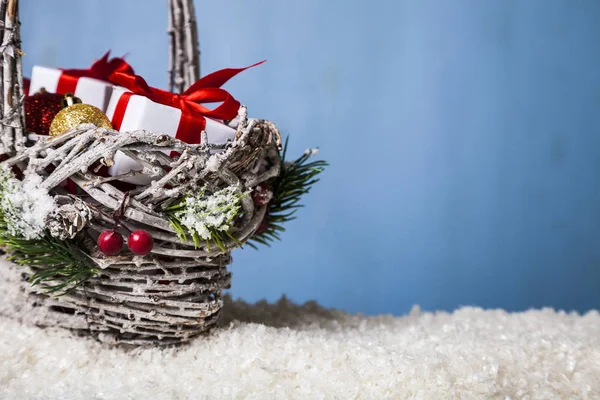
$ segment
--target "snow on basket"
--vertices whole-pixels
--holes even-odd
[[[191,1],[169,1],[171,90],[176,94],[152,88],[122,59],[110,59],[108,54],[86,70],[53,70],[37,68],[47,75],[35,77],[38,84],[49,76],[55,76],[49,86],[54,93],[43,92],[24,97],[17,0],[10,0],[1,14],[4,52],[3,87],[0,181],[0,244],[14,262],[22,267],[28,300],[49,309],[52,322],[42,322],[92,334],[102,342],[132,344],[170,344],[183,342],[214,328],[223,302],[222,291],[230,286],[231,251],[245,243],[267,244],[277,238],[282,224],[291,218],[301,196],[309,190],[326,164],[322,161],[307,161],[315,152],[311,150],[292,162],[283,162],[282,143],[274,123],[248,118],[246,109],[219,86],[241,70],[222,70],[200,79],[194,11]],[[108,118],[101,103],[95,107],[85,103],[87,98],[102,99],[91,88],[107,89],[107,103],[114,102]],[[82,99],[66,93],[62,110],[54,104],[69,87]],[[204,107],[200,102],[221,102],[214,110]],[[50,133],[48,137],[31,131],[35,128]],[[95,82],[80,85],[78,81],[84,78]]]

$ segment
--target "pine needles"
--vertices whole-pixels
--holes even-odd
[[[93,261],[81,250],[81,243],[74,240],[67,240],[63,241],[54,238],[47,234],[37,239],[26,239],[22,237],[9,234],[4,216],[0,212],[0,246],[5,247],[10,254],[9,260],[21,265],[36,267],[38,271],[29,278],[33,285],[44,284],[44,291],[48,294],[52,293],[65,294],[81,284],[91,277],[99,273],[99,269]]]
[[[186,241],[189,233],[197,249],[205,242],[209,252],[212,243],[216,244],[222,251],[226,251],[225,240],[230,239],[241,245],[241,243],[231,233],[235,218],[239,215],[241,208],[240,201],[246,194],[238,192],[237,187],[231,186],[211,194],[206,193],[206,186],[195,192],[187,194],[167,209],[167,214],[172,225],[181,241]]]
[[[263,232],[255,235],[250,238],[249,245],[256,248],[253,242],[269,246],[273,242],[281,239],[279,235],[286,229],[281,225],[294,219],[296,211],[304,205],[299,204],[303,195],[309,192],[313,185],[319,181],[318,175],[323,172],[328,163],[322,160],[307,162],[313,154],[317,152],[313,150],[308,150],[300,157],[292,162],[285,162],[289,138],[286,139],[282,155],[281,175],[270,182],[273,195],[268,212],[268,228]]]

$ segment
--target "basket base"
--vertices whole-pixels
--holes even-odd
[[[22,299],[16,304],[5,304],[0,309],[0,314],[17,316],[23,320],[41,327],[58,327],[70,330],[78,336],[89,335],[101,342],[112,345],[147,346],[162,346],[180,344],[199,336],[205,335],[216,326],[223,304],[222,289],[229,287],[230,276],[225,267],[221,267],[218,274],[212,274],[213,279],[208,283],[204,275],[203,285],[198,292],[187,293],[185,289],[196,288],[200,284],[192,279],[183,280],[176,292],[153,290],[130,292],[125,296],[115,292],[113,296],[106,296],[106,290],[115,286],[106,285],[105,278],[101,277],[82,288],[63,296],[51,297],[41,293],[27,281],[28,275],[22,268],[2,258],[2,278],[10,283],[9,288],[22,293],[13,293],[11,297]]]

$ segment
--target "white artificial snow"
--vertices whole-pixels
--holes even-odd
[[[22,236],[27,239],[33,239],[41,237],[45,228],[45,219],[48,214],[56,208],[55,201],[42,186],[42,177],[34,173],[27,174],[22,181],[18,180],[7,170],[2,169],[0,173],[0,206],[5,216],[9,234],[17,236]]]
[[[182,210],[175,213],[175,215],[186,228],[191,232],[195,232],[199,237],[206,240],[211,238],[211,231],[226,231],[230,229],[230,223],[237,214],[239,210],[240,195],[237,186],[231,186],[211,194],[206,194],[206,186],[196,192],[185,195],[186,207]]]
[[[216,172],[221,168],[221,165],[223,161],[222,154],[215,154],[211,155],[206,163],[206,167],[209,171]]]
[[[3,294],[0,311],[0,398],[7,400],[60,399],[78,400],[149,399],[317,399],[421,399],[428,400],[457,399],[600,399],[600,315],[596,310],[582,315],[545,309],[517,313],[468,307],[452,312],[422,312],[416,307],[410,315],[400,317],[386,316],[366,317],[323,308],[313,302],[298,306],[284,299],[275,304],[260,303],[253,305],[227,299],[221,321],[222,328],[211,335],[175,349],[144,349],[127,352],[102,345],[92,340],[72,336],[68,331],[36,328],[30,324],[42,307],[31,307],[15,282],[20,276],[0,261],[0,290]]]
[[[166,189],[164,190],[165,196],[169,197],[173,197],[174,195],[178,194],[179,190],[178,188],[174,188],[170,189]]]

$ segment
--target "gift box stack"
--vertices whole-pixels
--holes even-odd
[[[206,132],[209,143],[223,143],[235,138],[237,123],[237,116],[240,103],[220,86],[239,73],[260,63],[245,68],[220,70],[202,78],[180,95],[149,86],[143,78],[135,74],[133,68],[122,58],[113,58],[107,53],[87,69],[59,69],[36,66],[33,69],[26,99],[26,123],[28,128],[40,126],[33,121],[39,116],[37,110],[27,111],[28,99],[33,99],[43,91],[54,96],[72,93],[84,103],[97,107],[109,118],[114,129],[124,133],[136,130],[145,130],[166,134],[191,144],[197,144],[201,142],[202,130]],[[118,176],[133,170],[141,170],[142,166],[122,153],[116,153],[113,165],[107,171],[112,176]],[[123,179],[129,183],[146,184],[150,182],[150,177],[137,175]],[[206,103],[219,103],[215,108],[206,107]],[[31,132],[41,134],[48,133],[43,127],[40,132]]]

